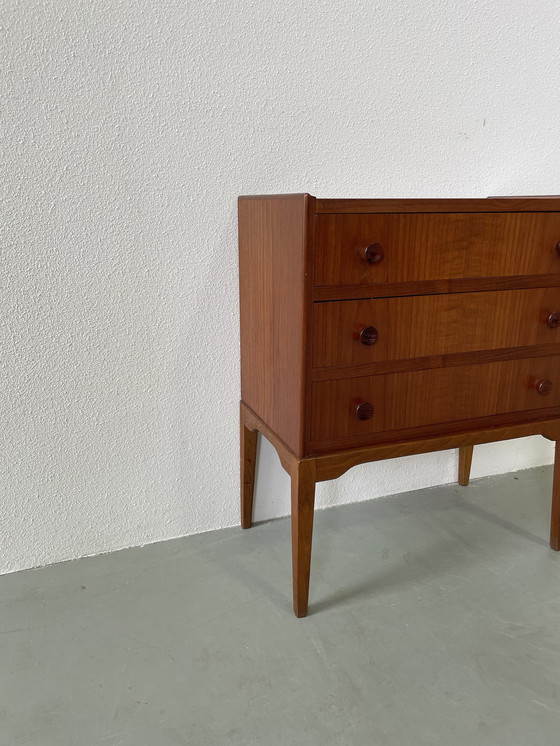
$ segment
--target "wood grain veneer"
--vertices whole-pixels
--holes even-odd
[[[318,286],[356,284],[417,282],[444,279],[547,274],[557,274],[560,270],[560,257],[556,249],[560,232],[560,213],[450,213],[323,215],[317,216],[316,233],[317,249],[314,262],[314,284]],[[373,264],[368,263],[364,254],[366,247],[377,243],[384,248],[383,259]]]
[[[560,406],[560,356],[426,370],[313,383],[312,410],[312,439],[315,444],[324,441],[338,441],[347,437],[412,428],[477,418]],[[375,411],[370,420],[359,420],[354,410],[360,402],[372,402]],[[537,393],[537,382],[547,380],[557,383],[547,395]]]
[[[550,535],[551,548],[560,548],[560,197],[447,200],[318,200],[306,194],[241,197],[239,203],[240,318],[241,324],[241,526],[251,526],[258,431],[271,441],[292,481],[292,544],[294,613],[305,617],[308,605],[315,483],[336,478],[356,464],[446,448],[459,448],[459,483],[468,484],[474,444],[538,434],[557,442]]]
[[[305,447],[305,408],[307,392],[309,349],[310,287],[307,279],[309,270],[313,223],[308,219],[314,208],[314,199],[306,195],[287,195],[268,198],[240,198],[238,203],[241,351],[241,398],[265,421],[272,427],[296,454],[303,455]]]
[[[449,354],[560,343],[560,327],[550,327],[546,321],[560,306],[560,288],[435,295],[320,303],[314,304],[313,334],[313,367],[335,367]],[[378,337],[374,344],[366,344],[360,337],[361,331],[371,327],[377,329]]]

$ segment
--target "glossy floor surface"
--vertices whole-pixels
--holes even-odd
[[[296,620],[291,613],[289,521],[284,519],[245,530],[231,529],[0,577],[0,746],[94,746],[249,745],[432,746],[542,746],[558,743],[560,727],[560,556],[547,547],[552,468],[547,467],[475,481],[467,489],[453,485],[317,512],[309,618]]]

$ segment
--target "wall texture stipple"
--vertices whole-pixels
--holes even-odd
[[[0,84],[3,181],[0,229],[1,479],[0,573],[232,525],[238,523],[238,340],[236,202],[237,194],[306,191],[322,197],[452,197],[557,193],[560,149],[559,55],[560,17],[555,0],[537,2],[371,2],[364,0],[291,2],[244,0],[228,2],[71,2],[7,0],[0,9]],[[326,506],[455,480],[456,454],[449,452],[359,467],[337,482],[319,485],[318,506]],[[550,462],[551,446],[540,439],[475,449],[473,476]],[[258,473],[271,490],[257,490],[257,520],[288,513],[289,483],[270,447],[263,443]]]

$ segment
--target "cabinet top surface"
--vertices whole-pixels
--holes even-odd
[[[315,210],[316,214],[389,213],[395,212],[402,213],[447,212],[451,213],[474,212],[560,212],[560,196],[552,195],[550,196],[522,196],[455,199],[446,198],[396,199],[315,199]],[[271,199],[275,198],[314,199],[309,194],[286,194],[284,195],[267,195],[241,196],[239,200],[250,199]]]

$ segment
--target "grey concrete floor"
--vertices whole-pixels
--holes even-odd
[[[291,613],[289,520],[276,521],[245,531],[230,529],[0,577],[0,744],[4,746],[90,746],[110,744],[131,746],[292,744],[413,746],[443,744],[457,746],[553,746],[560,742],[560,555],[548,549],[551,467],[474,481],[468,489],[451,485],[316,513],[310,616],[298,621]]]

